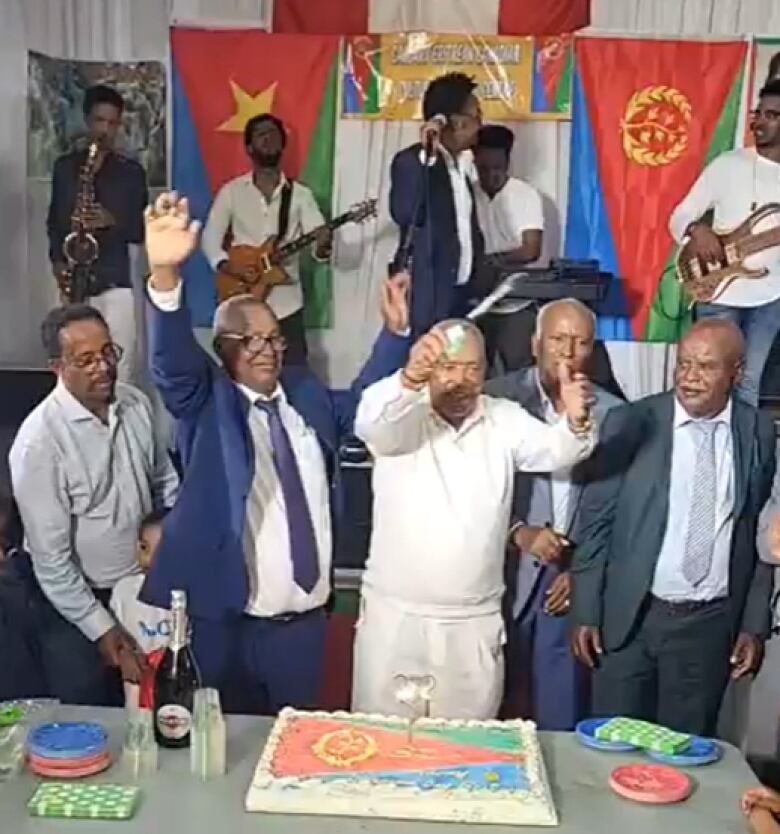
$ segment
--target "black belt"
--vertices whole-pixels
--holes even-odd
[[[656,608],[660,609],[669,616],[684,616],[712,608],[725,602],[726,598],[722,597],[710,600],[705,600],[671,601],[652,596],[651,599],[651,605]]]

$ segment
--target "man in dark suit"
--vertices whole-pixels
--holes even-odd
[[[549,474],[519,473],[515,476],[511,536],[512,551],[508,563],[508,640],[507,703],[509,710],[518,703],[530,707],[530,715],[542,730],[571,730],[586,710],[587,677],[575,661],[569,645],[570,572],[571,542],[578,540],[581,496],[589,477],[587,460],[575,466]],[[561,363],[568,366],[572,374],[587,372],[594,345],[595,321],[593,313],[577,300],[567,299],[548,303],[539,310],[531,348],[536,364],[487,382],[484,393],[515,401],[542,422],[553,423],[560,419],[561,409],[559,377]],[[607,412],[622,402],[607,391],[593,386],[592,416],[600,426]]]
[[[475,82],[462,73],[449,73],[434,80],[427,88],[423,100],[423,115],[426,122],[421,131],[422,142],[401,151],[394,157],[391,168],[390,212],[400,229],[400,243],[391,269],[406,269],[411,256],[411,325],[413,337],[421,337],[437,322],[451,316],[463,316],[468,299],[479,292],[472,281],[485,249],[474,206],[472,150],[481,124],[480,104],[474,94]]]
[[[331,592],[333,517],[339,515],[338,448],[344,437],[350,434],[360,389],[396,370],[405,361],[409,339],[398,335],[409,327],[403,276],[384,284],[383,311],[385,326],[365,367],[348,392],[330,392],[306,366],[282,366],[285,343],[277,320],[268,306],[251,296],[239,296],[222,303],[215,314],[214,339],[221,368],[196,344],[177,269],[196,247],[198,224],[190,223],[187,201],[166,193],[147,212],[146,236],[149,265],[150,352],[152,376],[175,420],[184,476],[177,502],[165,520],[159,550],[142,592],[142,601],[167,607],[172,588],[186,589],[193,626],[193,645],[205,685],[221,687],[228,707],[275,713],[283,706],[312,707],[317,705],[324,657],[325,605]],[[243,678],[243,686],[236,690],[235,677]],[[247,696],[236,703],[235,694]]]
[[[702,320],[690,329],[679,345],[674,391],[649,397],[610,412],[602,428],[602,443],[594,458],[595,478],[584,491],[582,531],[573,562],[573,649],[580,660],[594,668],[593,707],[596,715],[625,715],[651,720],[690,733],[708,735],[715,733],[718,712],[727,682],[758,671],[770,625],[771,568],[756,558],[756,520],[770,493],[775,469],[775,433],[771,418],[732,395],[744,365],[744,341],[738,329],[728,321]]]

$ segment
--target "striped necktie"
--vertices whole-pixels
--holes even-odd
[[[709,574],[712,564],[715,539],[716,501],[717,495],[715,440],[718,422],[702,422],[693,424],[698,434],[694,482],[682,569],[685,579],[696,588]]]

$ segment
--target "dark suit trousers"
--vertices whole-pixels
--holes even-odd
[[[720,706],[730,673],[731,623],[727,600],[719,600],[689,611],[673,610],[661,601],[650,599],[634,634],[623,648],[603,656],[593,679],[593,713],[598,716],[623,715],[655,722],[682,732],[707,736],[714,736]]]

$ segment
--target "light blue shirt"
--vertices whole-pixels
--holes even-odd
[[[107,426],[91,413],[60,383],[26,418],[15,439],[9,457],[13,487],[25,527],[27,545],[39,583],[47,597],[66,619],[75,624],[90,640],[97,640],[114,625],[114,619],[95,597],[92,588],[110,589],[122,578],[137,571],[136,546],[141,521],[154,508],[173,505],[178,479],[162,442],[155,430],[151,403],[140,390],[117,383],[115,401],[110,407]]]
[[[731,422],[732,406],[730,401],[724,410],[709,421],[719,423],[715,433],[716,479],[715,538],[712,563],[708,576],[697,586],[691,585],[682,573],[690,514],[695,511],[692,501],[699,434],[695,426],[695,421],[676,400],[673,422],[673,441],[666,531],[656,566],[652,589],[653,596],[669,601],[707,601],[727,596],[729,591],[729,566],[734,516],[734,466]]]

